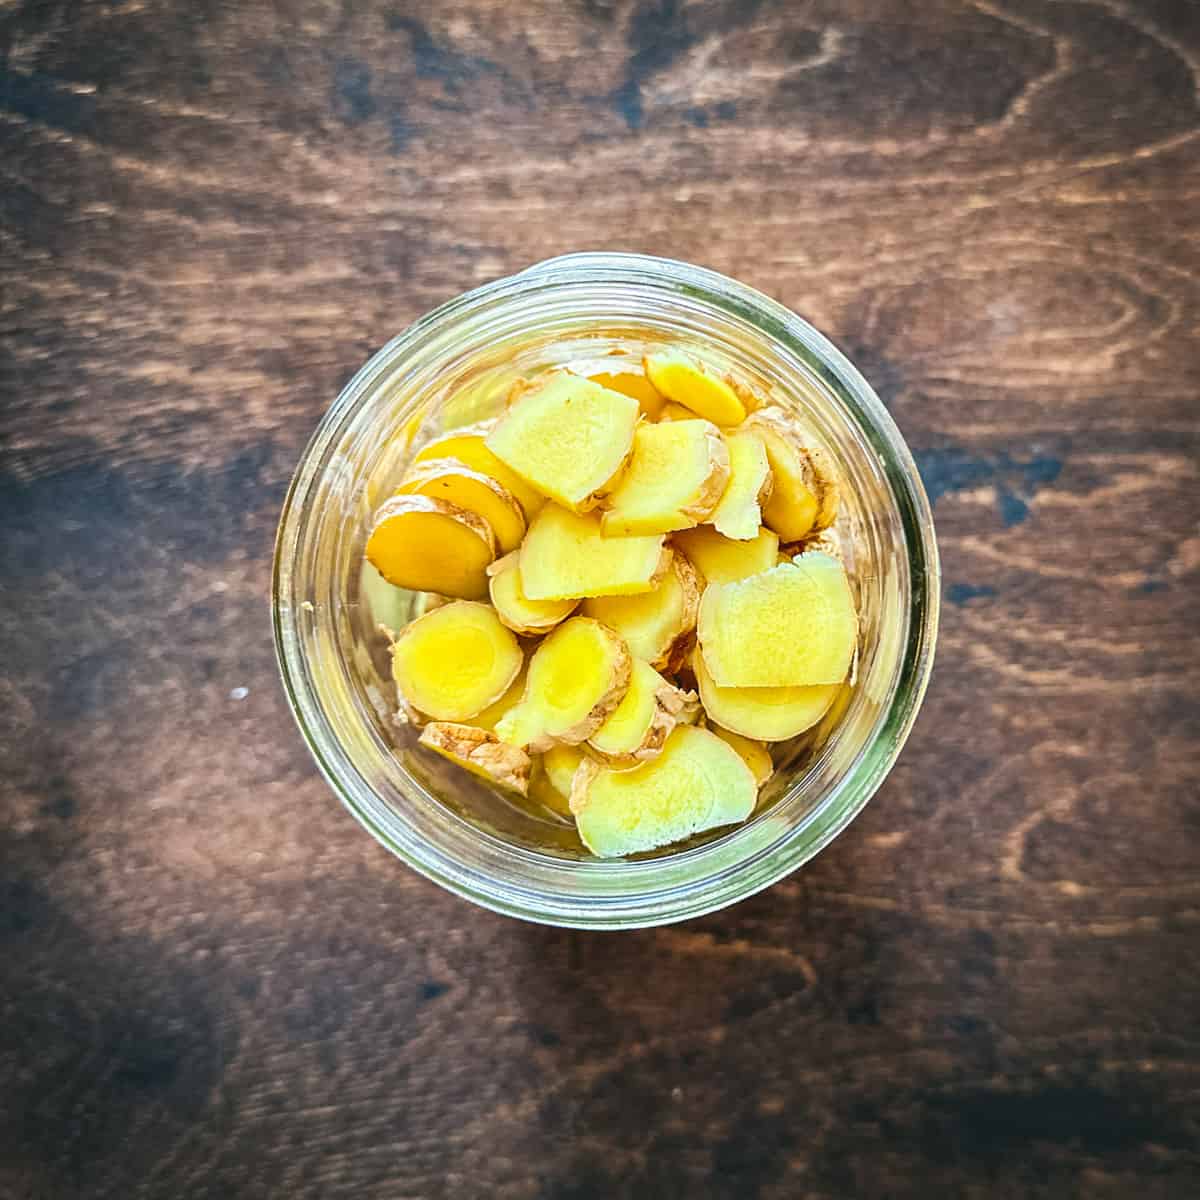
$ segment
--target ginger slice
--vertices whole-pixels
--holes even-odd
[[[702,598],[696,632],[706,666],[714,681],[722,687],[792,687],[840,683],[847,675],[857,642],[857,618],[844,564],[827,554],[812,552],[743,580],[726,584],[709,584]]]
[[[755,575],[777,564],[779,537],[771,530],[762,527],[753,539],[744,541],[727,538],[710,526],[704,525],[692,530],[682,531],[673,536],[672,541],[688,558],[707,583],[728,583]]]
[[[491,732],[470,725],[448,722],[430,722],[422,731],[418,742],[470,772],[500,786],[524,795],[528,793],[531,764],[529,756],[520,748],[501,741]]]
[[[575,773],[586,756],[582,746],[576,745],[558,744],[545,751],[541,760],[545,773],[553,787],[564,797],[569,798]]]
[[[530,600],[524,592],[521,579],[519,554],[514,552],[495,562],[488,569],[490,596],[501,622],[518,634],[534,636],[548,632],[568,617],[578,605],[579,600]]]
[[[628,595],[650,591],[669,564],[661,535],[633,537],[603,537],[599,514],[574,514],[555,504],[547,504],[532,523],[520,550],[521,584],[528,600],[562,600],[604,595]]]
[[[652,850],[704,831],[745,820],[753,810],[758,796],[754,776],[737,752],[714,734],[696,726],[680,725],[671,732],[659,756],[632,769],[619,770],[586,760],[575,775],[570,801],[580,836],[589,850],[598,857],[618,857]]]
[[[651,383],[669,400],[684,406],[699,416],[722,426],[737,425],[745,419],[747,409],[736,389],[727,381],[718,377],[693,357],[681,351],[668,349],[645,355],[644,368]]]
[[[693,527],[709,516],[722,495],[729,477],[730,454],[717,428],[708,421],[694,420],[639,425],[634,435],[632,456],[624,475],[606,501],[601,528],[605,536],[629,536],[662,533]]]
[[[494,731],[496,726],[503,717],[520,702],[523,697],[526,677],[525,663],[509,686],[499,698],[471,719],[471,724],[488,731]]]
[[[636,399],[565,372],[554,372],[521,391],[486,439],[489,450],[537,489],[571,511],[584,512],[595,506],[624,468],[632,449],[634,432],[641,412]]]
[[[678,643],[694,630],[703,585],[691,563],[681,554],[675,553],[667,570],[650,592],[632,596],[606,596],[585,600],[581,611],[615,629],[625,640],[634,656],[661,670],[668,667]]]
[[[495,424],[495,420],[461,428],[441,436],[428,443],[414,455],[411,466],[415,467],[426,462],[447,458],[455,459],[472,469],[494,480],[519,502],[528,521],[545,503],[545,497],[499,459],[487,448],[486,437]]]
[[[433,610],[409,624],[392,643],[392,671],[401,699],[421,714],[438,721],[461,722],[471,720],[504,695],[522,667],[523,653],[513,633],[502,625],[493,610],[486,604],[468,601],[455,601]]]
[[[629,684],[633,660],[623,640],[613,630],[587,617],[573,617],[553,631],[538,647],[530,659],[525,691],[521,702],[500,720],[495,729],[499,737],[536,753],[547,749],[556,743],[579,744],[597,730],[619,704]]]
[[[769,751],[764,742],[747,737],[715,724],[709,727],[713,733],[735,749],[754,775],[757,786],[761,788],[770,778],[774,771],[774,764]]]
[[[587,378],[603,387],[629,396],[638,401],[642,415],[649,420],[657,420],[665,403],[665,399],[644,374],[627,371],[615,372],[600,372],[588,374]]]
[[[730,476],[724,492],[709,518],[709,522],[722,536],[747,542],[758,535],[762,517],[761,508],[769,499],[772,489],[772,477],[765,447],[761,438],[753,430],[742,430],[726,435],[730,464]]]
[[[763,742],[783,741],[808,730],[819,722],[834,702],[843,686],[839,684],[792,687],[766,687],[736,688],[718,687],[712,680],[701,655],[698,651],[693,657],[692,663],[701,702],[708,717],[720,730]]]
[[[506,554],[518,547],[525,533],[526,523],[523,511],[517,499],[494,479],[467,466],[454,458],[428,460],[413,468],[400,484],[396,494],[416,494],[441,499],[483,518],[492,529],[500,552]]]
[[[364,555],[388,583],[411,590],[433,592],[462,599],[479,599],[487,594],[486,567],[495,559],[496,541],[490,525],[480,516],[443,500],[421,495],[403,495],[390,498],[377,510]]]
[[[643,660],[634,660],[630,684],[620,703],[603,724],[588,740],[589,748],[612,765],[632,766],[659,755],[665,741],[690,699]]]
[[[837,515],[839,490],[831,460],[823,450],[811,444],[811,440],[782,409],[770,408],[753,413],[743,428],[757,433],[764,442],[773,480],[772,492],[763,510],[764,523],[777,532],[784,543],[797,541],[832,524]]]

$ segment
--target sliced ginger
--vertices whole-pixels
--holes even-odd
[[[501,696],[471,719],[471,724],[488,731],[494,731],[496,726],[503,717],[520,702],[524,693],[526,672],[524,662],[521,669]]]
[[[727,732],[760,742],[783,741],[808,730],[819,722],[841,692],[840,684],[793,687],[757,687],[745,688],[717,687],[706,668],[702,655],[697,652],[693,657],[692,666],[704,711],[722,733]]]
[[[627,371],[615,372],[606,372],[592,373],[586,377],[593,382],[610,390],[622,393],[638,401],[642,415],[650,420],[657,420],[665,403],[665,399],[644,374]]]
[[[542,763],[545,773],[553,787],[563,796],[569,798],[571,791],[574,774],[585,757],[585,752],[580,745],[558,744],[545,751],[542,757]]]
[[[497,561],[488,568],[490,598],[502,623],[518,634],[534,636],[548,632],[568,617],[578,605],[578,600],[530,600],[524,592],[521,580],[519,553],[512,553]]]
[[[785,543],[799,540],[830,525],[836,517],[838,505],[838,487],[832,465],[825,452],[814,446],[789,416],[780,409],[763,409],[752,415],[743,427],[762,437],[772,473],[772,491],[763,511],[764,523],[775,531]]]
[[[688,703],[689,697],[671,684],[647,663],[635,659],[629,685],[619,705],[588,740],[588,744],[594,752],[613,765],[631,766],[659,755],[667,737]]]
[[[520,550],[521,583],[525,596],[531,600],[562,600],[604,595],[628,595],[650,591],[670,563],[664,552],[662,535],[631,537],[604,537],[599,514],[574,514],[555,504],[547,504],[533,521]]]
[[[691,530],[681,531],[673,536],[673,542],[684,553],[707,583],[729,583],[757,574],[777,564],[779,539],[775,532],[762,527],[753,539],[744,541],[728,538],[707,525]]]
[[[719,378],[691,356],[681,351],[666,349],[648,355],[643,359],[646,373],[652,384],[669,400],[684,406],[697,415],[718,425],[729,426],[742,422],[746,416],[746,407],[735,388],[727,381]]]
[[[730,433],[726,438],[730,464],[730,476],[720,500],[708,520],[721,535],[731,539],[746,541],[754,539],[758,534],[762,518],[761,508],[769,499],[772,489],[772,477],[765,447],[761,438],[752,429]]]
[[[426,460],[410,471],[398,489],[398,494],[424,495],[443,500],[483,518],[492,529],[500,552],[506,554],[519,547],[526,529],[524,513],[517,499],[496,480],[481,472],[476,471],[454,458]]]
[[[529,790],[531,760],[524,750],[499,740],[494,733],[470,725],[448,722],[430,722],[422,731],[418,742],[472,773],[524,796]]]
[[[632,450],[634,431],[641,413],[636,399],[565,372],[554,372],[521,391],[487,437],[487,447],[502,461],[534,487],[571,511],[584,512],[595,506],[622,471]]]
[[[398,495],[386,501],[378,510],[365,549],[366,558],[389,584],[411,590],[433,592],[464,599],[479,599],[487,594],[486,567],[495,559],[496,541],[490,525],[480,516],[442,500],[420,495]]]
[[[421,714],[438,721],[459,722],[471,720],[504,695],[521,669],[524,655],[513,633],[502,625],[494,611],[486,604],[457,600],[433,610],[409,624],[392,643],[392,673],[402,699]]]
[[[857,642],[857,618],[844,566],[839,560],[817,551],[743,580],[726,584],[709,584],[702,598],[697,625],[697,635],[707,671],[721,687],[792,687],[841,683],[848,672]]]
[[[629,684],[633,660],[622,638],[606,626],[587,617],[573,617],[548,635],[530,658],[525,691],[521,702],[501,719],[495,730],[500,738],[537,753],[559,742],[578,745],[596,731],[620,703]]]
[[[717,827],[746,820],[756,804],[757,790],[752,772],[736,751],[713,733],[695,726],[679,725],[671,732],[659,756],[633,769],[619,770],[585,761],[576,774],[570,801],[583,843],[598,857],[618,857],[648,851]]]
[[[659,670],[668,667],[677,645],[694,630],[703,585],[691,563],[680,553],[671,554],[671,564],[651,591],[633,596],[606,596],[584,600],[582,613],[606,624],[622,635],[633,655]]]
[[[726,729],[718,725],[709,725],[710,730],[728,744],[740,755],[755,777],[756,786],[760,787],[769,780],[774,771],[774,765],[769,751],[763,741],[752,739]]]
[[[709,516],[723,494],[729,477],[730,455],[718,429],[710,422],[696,419],[655,424],[642,423],[634,434],[633,452],[627,469],[607,500],[601,529],[606,536],[629,536],[662,533],[693,527]]]
[[[494,420],[462,428],[434,439],[414,455],[411,466],[415,467],[429,461],[451,458],[496,481],[519,502],[528,520],[544,505],[546,498],[519,475],[496,457],[486,445],[486,437],[495,424]]]

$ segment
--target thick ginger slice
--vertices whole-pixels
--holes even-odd
[[[547,504],[533,521],[520,550],[521,583],[525,596],[531,600],[560,600],[606,595],[626,595],[649,592],[670,562],[664,551],[662,535],[631,537],[604,537],[599,514],[574,514],[555,504]]]
[[[669,567],[651,591],[633,596],[606,596],[584,600],[582,613],[608,625],[624,637],[632,654],[659,670],[666,668],[671,661],[678,643],[694,631],[703,584],[692,565],[682,554],[673,553]]]
[[[457,600],[425,614],[404,628],[392,644],[392,674],[402,701],[420,714],[438,721],[463,722],[475,717],[503,696],[521,669],[524,655],[513,633],[502,625],[491,607],[483,603]]]
[[[495,562],[488,569],[490,596],[501,622],[518,634],[534,636],[546,633],[567,618],[579,604],[578,600],[530,600],[524,592],[521,579],[519,554],[514,552]]]
[[[443,435],[428,443],[415,454],[412,460],[412,467],[434,460],[452,458],[497,482],[519,502],[528,521],[542,506],[547,499],[519,475],[496,457],[486,446],[486,436],[496,424],[494,420],[462,428]]]
[[[692,530],[682,531],[674,535],[672,541],[687,557],[707,583],[729,583],[757,574],[777,564],[779,539],[775,532],[762,527],[751,540],[736,540],[726,537],[710,526],[705,525]]]
[[[721,426],[737,425],[746,418],[746,407],[738,392],[729,382],[718,377],[690,355],[677,350],[667,349],[644,356],[644,367],[650,382],[669,400],[684,406],[697,415]]]
[[[521,702],[500,720],[495,729],[498,737],[536,753],[559,743],[576,744],[583,742],[597,730],[620,703],[629,684],[633,660],[623,640],[613,630],[587,617],[573,617],[553,631],[536,649],[529,662],[525,691]]]
[[[634,434],[632,457],[623,476],[606,501],[601,525],[604,536],[629,536],[662,533],[693,527],[708,517],[723,494],[729,477],[730,454],[717,428],[708,421],[694,419],[656,424],[642,423]]]
[[[629,396],[638,401],[642,415],[649,420],[657,420],[665,403],[665,399],[644,374],[627,371],[621,371],[616,373],[606,372],[590,373],[587,378],[603,387]]]
[[[772,477],[765,447],[761,438],[750,429],[726,434],[730,463],[730,476],[720,500],[707,520],[722,535],[731,539],[746,541],[753,540],[758,534],[762,517],[762,507],[769,499],[772,489]]]
[[[764,524],[776,531],[784,543],[797,541],[832,524],[837,515],[839,490],[831,460],[823,450],[811,444],[812,440],[782,409],[772,408],[754,412],[743,428],[756,433],[763,439],[772,474],[772,491],[763,511]]]
[[[709,726],[710,730],[737,751],[751,771],[755,778],[756,785],[761,788],[770,778],[774,771],[774,764],[769,751],[763,741],[749,738],[715,724]]]
[[[719,826],[741,822],[754,810],[758,790],[751,770],[734,749],[708,730],[681,724],[671,732],[659,756],[632,769],[618,770],[586,760],[575,774],[570,802],[583,843],[598,857],[616,857],[649,851]]]
[[[657,756],[690,698],[666,680],[646,662],[635,659],[629,686],[620,703],[604,723],[588,740],[588,744],[595,753],[613,765],[631,766]]]
[[[486,568],[495,558],[496,543],[491,527],[480,516],[442,500],[416,494],[391,497],[377,510],[364,555],[389,584],[411,590],[432,592],[463,599],[479,599],[487,594]]]
[[[761,742],[785,741],[813,727],[822,719],[841,691],[840,684],[793,687],[759,687],[745,688],[717,687],[706,669],[702,655],[698,651],[693,657],[692,665],[702,705],[709,719],[722,730]]]
[[[464,769],[501,787],[526,795],[529,788],[531,760],[522,749],[499,740],[494,733],[469,725],[447,722],[430,722],[422,731],[418,743],[435,751]]]
[[[481,517],[492,528],[500,554],[506,554],[518,548],[526,529],[524,513],[517,499],[494,479],[465,465],[455,458],[429,459],[412,469],[397,489],[398,494],[425,495],[446,501]]]
[[[565,372],[553,372],[520,392],[487,438],[487,447],[502,461],[534,487],[564,507],[576,512],[584,512],[595,506],[623,470],[632,450],[634,431],[641,413],[636,399]]]
[[[840,683],[846,677],[857,643],[857,616],[843,563],[826,554],[812,552],[743,580],[727,584],[710,584],[702,597],[697,625],[698,640],[709,675],[721,687],[793,687]]]

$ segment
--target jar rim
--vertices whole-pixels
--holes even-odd
[[[912,456],[886,408],[860,373],[832,343],[795,313],[755,289],[713,271],[675,260],[632,254],[585,252],[550,259],[455,297],[421,317],[370,358],[342,390],[320,422],[303,453],[285,499],[276,540],[272,600],[276,654],[290,708],[323,776],[351,813],[377,839],[411,867],[452,892],[499,913],[546,924],[582,928],[636,928],[690,919],[755,894],[804,864],[844,830],[884,781],[911,731],[931,674],[939,615],[940,573],[930,505]],[[817,370],[843,411],[867,436],[878,457],[898,515],[909,563],[908,634],[891,699],[870,738],[822,803],[773,841],[746,837],[752,826],[743,826],[710,843],[645,861],[565,862],[504,842],[453,814],[463,846],[485,850],[490,859],[557,883],[555,892],[497,877],[399,827],[393,811],[362,776],[328,720],[296,627],[303,599],[296,594],[297,568],[313,516],[307,503],[327,460],[348,426],[371,402],[376,384],[401,362],[422,352],[450,327],[494,305],[513,303],[548,289],[613,284],[671,286],[692,299],[742,319],[763,336]],[[575,887],[584,878],[598,890],[585,895]],[[620,885],[635,880],[638,892]]]

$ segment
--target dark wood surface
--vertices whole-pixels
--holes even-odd
[[[1189,0],[1016,0],[769,3],[233,0],[0,1],[0,1198],[20,1198],[762,1198],[1072,1197],[1157,1200],[1200,1196],[1200,452],[1200,6]],[[916,452],[935,503],[946,577],[943,637],[929,698],[899,767],[857,823],[805,871],[737,908],[677,928],[601,937],[526,926],[481,912],[423,882],[365,836],[319,780],[287,712],[273,662],[267,603],[273,530],[289,473],[322,410],[369,353],[436,301],[549,255],[596,246],[662,253],[719,268],[780,298],[839,341],[875,383]]]

